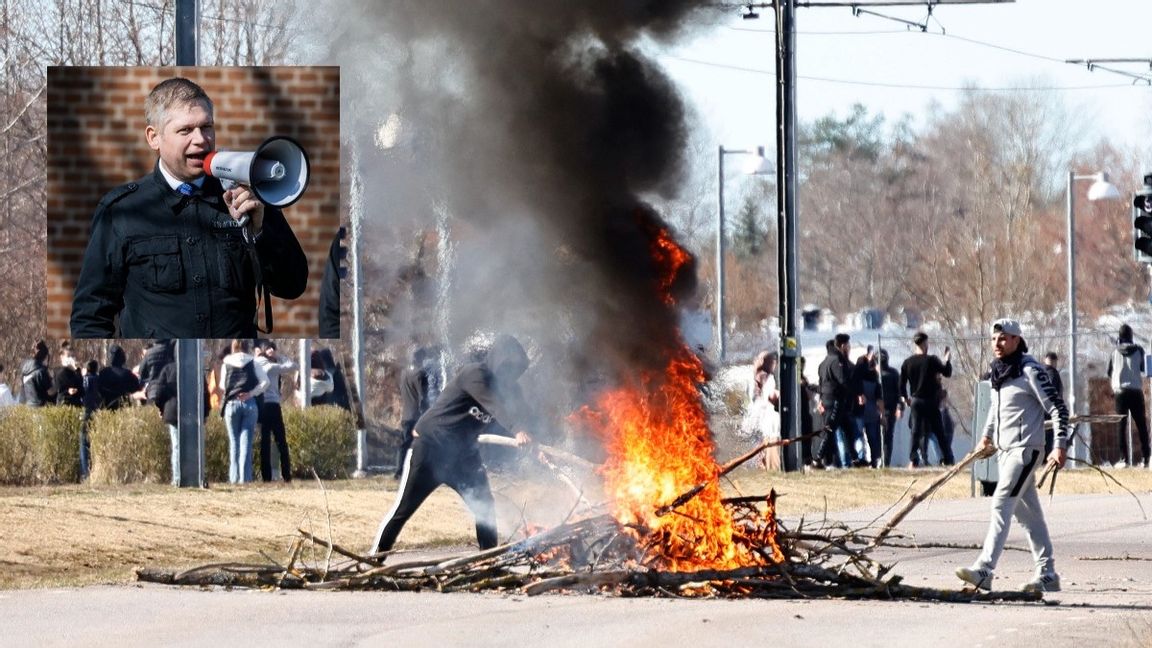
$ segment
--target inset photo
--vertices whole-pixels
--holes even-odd
[[[49,67],[47,114],[47,332],[53,338],[339,338],[339,268],[341,224],[339,67],[307,67]]]

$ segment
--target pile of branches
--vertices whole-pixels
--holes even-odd
[[[300,529],[287,561],[280,563],[266,556],[268,564],[210,564],[179,572],[148,568],[137,570],[138,580],[171,585],[214,586],[281,589],[470,592],[499,591],[535,595],[551,592],[600,592],[622,596],[752,598],[810,598],[907,599],[955,602],[990,601],[1038,601],[1042,594],[1016,591],[992,592],[935,589],[906,585],[868,554],[882,543],[911,509],[977,457],[972,453],[908,503],[878,533],[871,535],[824,521],[807,526],[803,520],[791,530],[775,517],[775,495],[723,499],[735,524],[737,544],[743,551],[745,567],[688,571],[667,569],[654,538],[660,534],[639,525],[624,525],[608,514],[595,512],[514,542],[467,555],[398,562],[399,553],[360,555]],[[661,515],[680,514],[677,509],[701,491],[704,485],[698,485],[656,511]],[[722,476],[756,451],[725,465]],[[306,553],[313,557],[311,561],[300,558]]]
[[[869,538],[846,528],[778,529],[776,542],[785,560],[726,570],[670,571],[659,568],[654,557],[644,558],[643,529],[623,525],[605,513],[562,524],[525,539],[467,555],[391,563],[400,554],[358,555],[301,529],[286,563],[258,564],[210,564],[179,572],[149,568],[137,570],[138,580],[171,585],[214,586],[279,589],[469,592],[501,591],[537,595],[549,592],[599,592],[627,597],[806,598],[907,599],[959,602],[1000,600],[1009,601],[1037,601],[1042,596],[1038,593],[932,589],[902,584],[900,576],[888,576],[889,570],[867,557]],[[740,520],[771,499],[771,495],[761,498],[734,498],[725,502]],[[311,562],[300,559],[304,552],[315,556]],[[761,553],[767,557],[771,552],[764,546]]]

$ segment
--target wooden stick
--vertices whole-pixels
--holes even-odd
[[[873,549],[879,546],[895,528],[913,509],[930,496],[944,484],[975,461],[979,459],[990,457],[996,452],[994,448],[978,448],[968,453],[961,461],[957,463],[931,483],[922,491],[912,496],[909,502],[894,515],[880,532],[867,547],[865,551]]]
[[[579,456],[552,446],[537,443],[532,445],[532,449],[538,450],[548,456],[586,470],[594,472],[599,466]],[[508,447],[520,447],[513,438],[495,434],[479,434],[478,443]]]

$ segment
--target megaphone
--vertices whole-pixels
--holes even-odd
[[[306,151],[293,139],[286,136],[272,136],[265,140],[254,152],[213,151],[205,157],[204,169],[207,175],[226,181],[251,187],[258,199],[266,204],[278,207],[286,207],[296,202],[306,189],[309,177],[309,163]],[[228,190],[228,182],[222,182]]]

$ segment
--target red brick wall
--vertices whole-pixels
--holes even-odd
[[[329,247],[341,221],[339,127],[339,67],[179,67],[157,68],[96,67],[50,67],[48,71],[48,117],[47,204],[48,242],[46,280],[48,337],[68,338],[72,296],[87,241],[92,214],[101,197],[112,188],[151,173],[156,158],[145,142],[143,104],[148,93],[159,81],[176,76],[187,77],[203,87],[214,102],[217,149],[252,150],[271,134],[294,137],[306,150],[311,164],[309,185],[303,197],[284,212],[309,259],[309,282],[305,294],[292,302],[273,298],[275,337],[315,338],[318,334],[317,314],[320,287]]]

